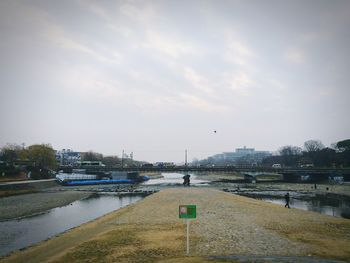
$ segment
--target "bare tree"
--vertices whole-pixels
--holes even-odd
[[[279,151],[283,161],[284,165],[289,166],[296,166],[300,156],[302,152],[302,150],[300,147],[294,146],[282,146]]]
[[[302,149],[301,148],[296,146],[292,146],[288,145],[289,146],[284,146],[279,149],[279,151],[280,155],[284,156],[295,155],[300,155],[302,153]]]
[[[304,143],[304,147],[307,152],[314,152],[322,150],[322,149],[326,147],[323,144],[320,140],[309,140]]]

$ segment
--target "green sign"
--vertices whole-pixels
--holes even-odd
[[[179,208],[179,218],[183,218],[187,219],[192,218],[196,218],[196,205],[180,205]]]

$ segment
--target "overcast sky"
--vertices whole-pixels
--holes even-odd
[[[0,147],[8,143],[26,144],[49,143],[56,149],[69,148],[79,151],[93,150],[108,155],[121,155],[123,148],[127,153],[134,152],[134,159],[152,161],[182,161],[187,148],[189,160],[236,149],[244,145],[260,150],[275,150],[284,145],[302,146],[307,139],[319,139],[327,146],[334,142],[350,138],[350,86],[350,1],[323,1],[319,0],[267,1],[98,1],[71,0],[67,1],[24,1],[0,0]]]

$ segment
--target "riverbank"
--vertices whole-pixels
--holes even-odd
[[[127,184],[109,185],[95,185],[68,187],[59,185],[56,181],[49,180],[35,181],[25,181],[25,182],[0,185],[0,220],[11,219],[18,217],[28,216],[33,214],[40,213],[59,206],[63,206],[80,199],[85,198],[92,193],[114,193],[118,194],[125,193],[144,193],[149,194],[169,187],[168,181],[158,181],[158,184],[149,184],[149,183],[165,176],[155,173],[151,175],[151,180],[145,184],[135,184],[131,185]],[[200,180],[208,180],[207,184],[199,184],[193,187],[211,188],[239,194],[246,193],[264,192],[269,193],[284,191],[288,191],[297,195],[301,194],[303,195],[307,194],[327,197],[331,196],[343,199],[350,198],[350,185],[345,185],[317,184],[317,189],[314,189],[314,184],[291,183],[275,182],[259,182],[255,184],[249,183],[234,183],[221,180],[237,179],[241,178],[241,175],[234,174],[199,174],[195,177]],[[180,178],[178,184],[171,187],[182,187],[182,178]],[[19,195],[11,198],[5,197],[12,195]]]
[[[0,221],[6,220],[42,213],[48,210],[53,208],[67,205],[77,200],[83,199],[88,197],[91,193],[87,192],[68,191],[60,192],[42,192],[27,194],[5,197],[0,198]]]
[[[266,256],[291,258],[302,256],[310,259],[321,258],[344,260],[350,260],[350,220],[332,217],[296,209],[286,209],[282,206],[206,188],[171,188],[152,195],[133,205],[111,213],[94,221],[83,225],[54,238],[22,251],[14,253],[10,257],[3,259],[3,262],[143,262],[224,262],[219,258],[208,261],[210,256],[242,255],[246,257]],[[185,221],[178,218],[178,208],[179,204],[197,204],[197,219],[191,223],[191,248],[189,257],[185,257]]]

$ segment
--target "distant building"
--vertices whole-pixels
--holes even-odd
[[[59,165],[61,165],[76,166],[81,160],[81,154],[80,152],[76,152],[70,149],[63,149],[60,151],[56,151],[56,159]]]
[[[219,154],[214,155],[205,160],[199,161],[201,164],[201,162],[206,163],[211,163],[221,165],[238,164],[253,165],[257,166],[256,165],[261,162],[264,158],[272,155],[270,152],[266,151],[257,151],[256,152],[254,148],[248,148],[245,146],[242,148],[236,148],[234,152],[226,152]]]
[[[236,148],[235,152],[236,156],[245,156],[251,154],[257,153],[254,148],[248,148],[245,146],[242,148]]]
[[[223,160],[231,161],[235,162],[237,159],[245,157],[250,157],[250,159],[254,159],[254,162],[258,162],[262,160],[264,158],[271,155],[271,153],[267,151],[255,151],[255,149],[253,148],[248,148],[245,146],[242,148],[237,148],[236,147],[235,152],[226,152],[222,153],[220,159],[225,159]]]

